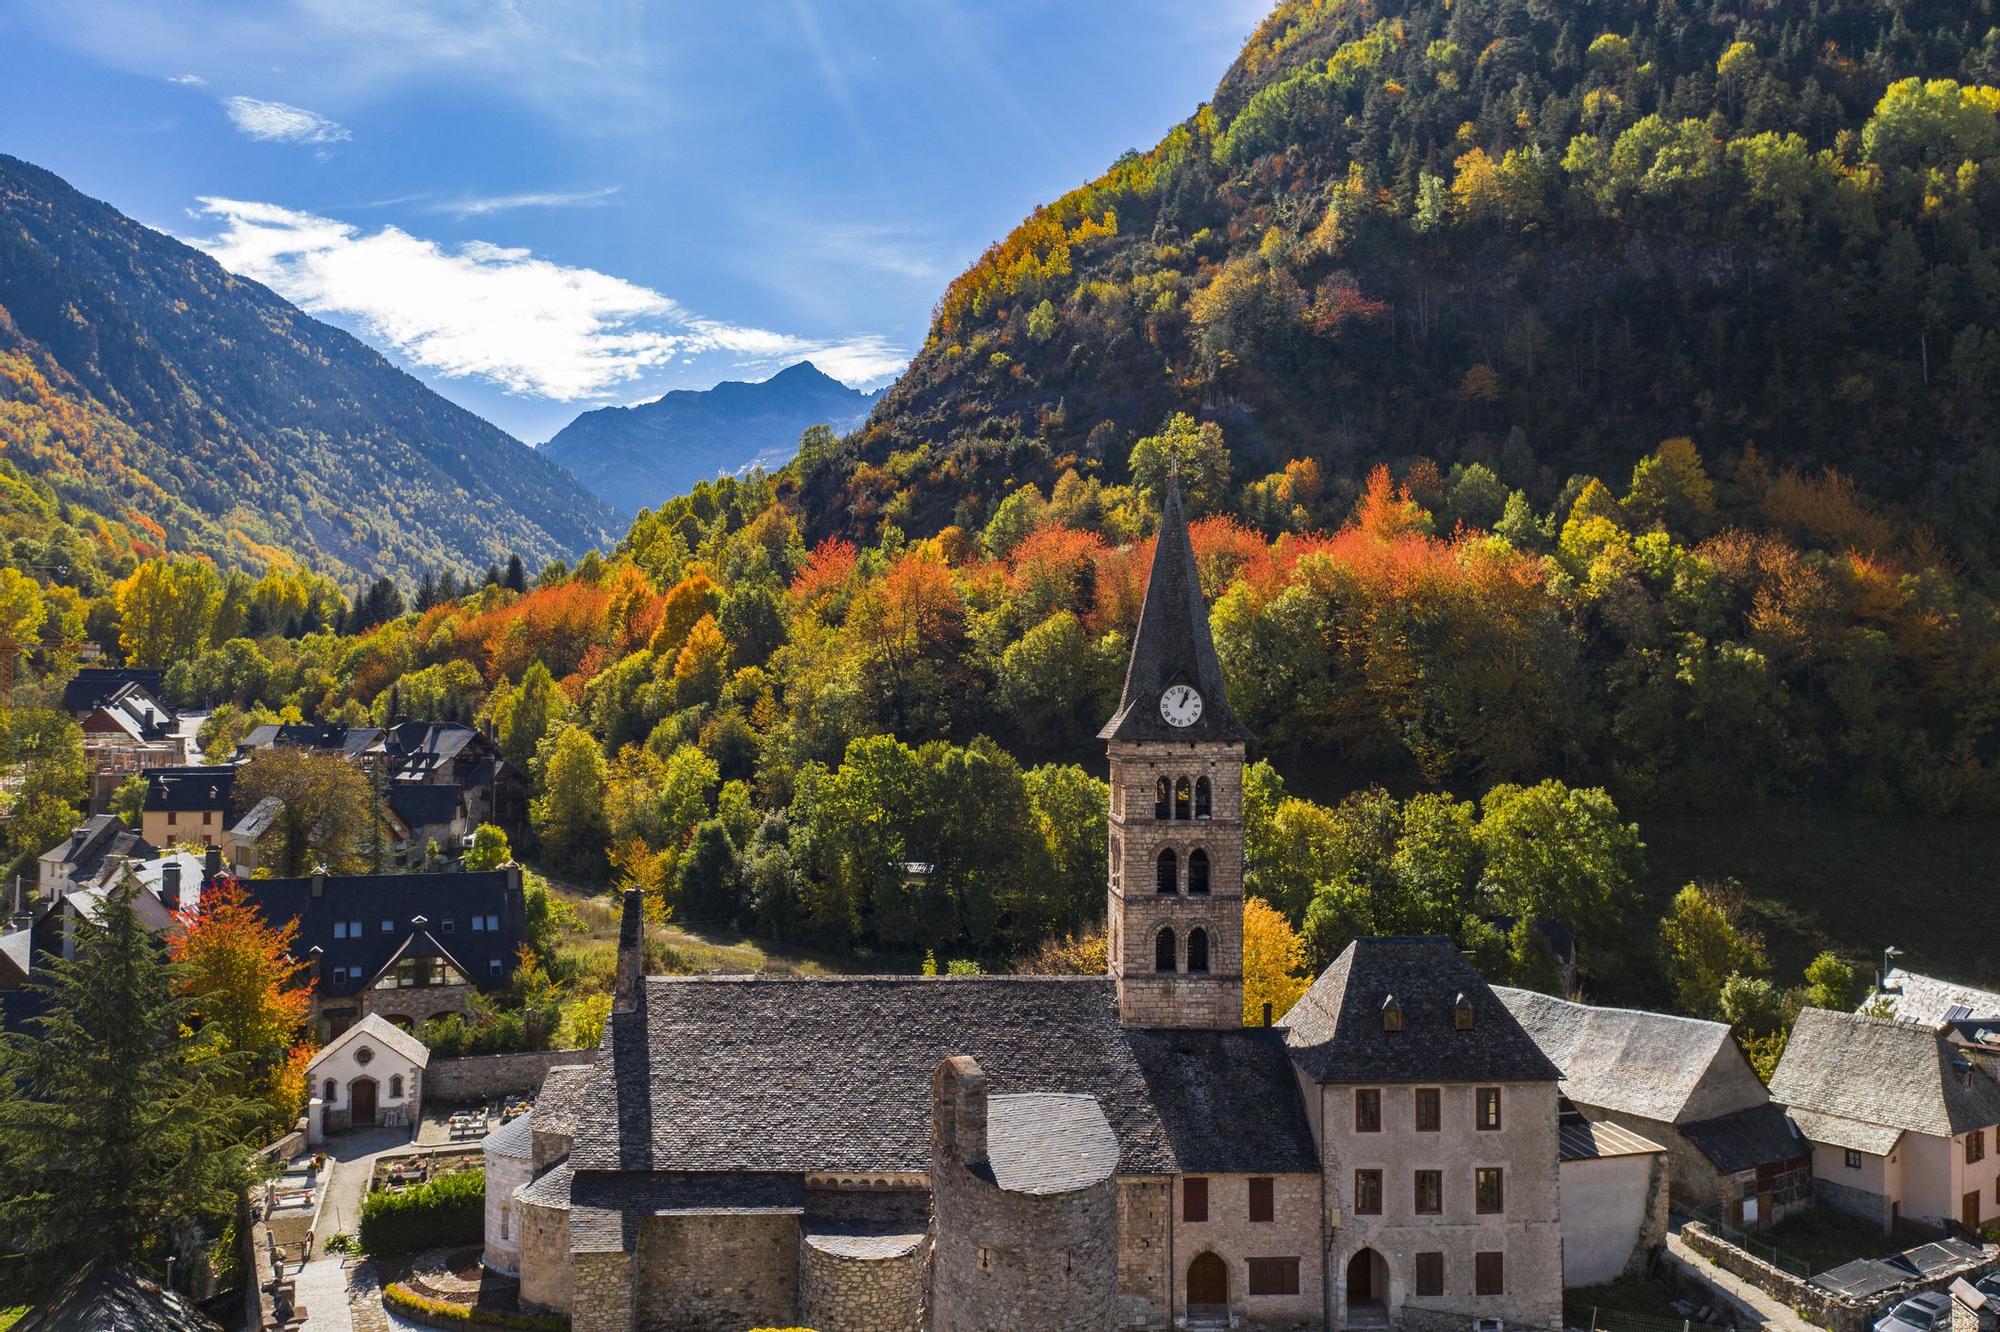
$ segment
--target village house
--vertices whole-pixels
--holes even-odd
[[[147,788],[142,808],[142,836],[155,847],[181,843],[205,846],[217,845],[230,821],[237,769],[230,765],[210,765],[144,769]]]
[[[625,896],[612,1013],[594,1063],[578,1083],[552,1075],[531,1118],[528,1180],[488,1200],[487,1252],[518,1263],[523,1303],[567,1311],[577,1332],[808,1324],[822,1332],[1216,1326],[1261,1329],[1395,1325],[1460,1330],[1477,1318],[1554,1329],[1561,1321],[1556,1070],[1447,939],[1357,939],[1279,1026],[1242,1026],[1242,730],[1227,705],[1178,493],[1171,485],[1120,708],[1100,735],[1110,744],[1109,974],[1099,977],[645,977],[639,894]],[[518,1179],[519,1144],[501,1143],[510,1172]]]
[[[1590,1120],[1572,1108],[1560,1117],[1559,1142],[1563,1283],[1566,1288],[1606,1283],[1630,1273],[1643,1272],[1667,1236],[1671,1202],[1666,1149],[1610,1120]]]
[[[258,752],[274,748],[303,748],[334,755],[380,772],[393,797],[398,790],[453,789],[461,793],[462,818],[469,828],[488,822],[514,832],[526,824],[527,788],[524,775],[501,757],[496,743],[482,731],[468,725],[399,719],[384,727],[313,723],[264,724],[251,729],[236,748],[235,762],[246,762]],[[415,844],[421,856],[424,841]]]
[[[467,815],[465,790],[457,785],[422,785],[400,782],[390,788],[386,802],[386,818],[391,838],[390,855],[394,865],[405,866],[423,863],[434,846],[445,858],[460,854],[473,827]]]
[[[162,671],[136,668],[89,668],[79,671],[65,686],[62,708],[78,722],[84,734],[83,745],[91,776],[90,809],[102,813],[120,782],[147,767],[186,765],[190,749],[177,715],[160,701],[163,693]]]
[[[2000,993],[1969,986],[1898,968],[1892,968],[1881,975],[1874,992],[1861,1009],[1940,1030],[1948,1023],[1980,1018],[2000,1020]]]
[[[43,853],[38,859],[36,885],[38,896],[45,902],[55,901],[75,887],[95,880],[107,863],[116,863],[127,858],[152,856],[155,848],[140,835],[132,832],[118,816],[105,814],[93,817],[72,831],[69,837]]]
[[[314,967],[314,1010],[326,1038],[338,1036],[371,1012],[406,1030],[442,1013],[470,1014],[472,994],[505,989],[511,982],[528,930],[520,867],[512,864],[492,871],[388,874],[355,876],[320,874],[295,878],[255,878],[239,880],[245,896],[270,921],[297,921],[298,928],[290,946],[293,957]]]
[[[1495,992],[1563,1074],[1561,1089],[1565,1101],[1587,1120],[1612,1122],[1666,1149],[1674,1205],[1719,1218],[1736,1229],[1757,1230],[1811,1205],[1811,1150],[1753,1070],[1726,1024],[1654,1012],[1583,1005],[1528,990],[1497,986]]]
[[[410,1127],[421,1119],[423,1077],[431,1052],[416,1036],[371,1012],[320,1047],[307,1068],[309,1141],[319,1143],[326,1133],[366,1126]]]
[[[1972,1231],[2000,1216],[2000,1082],[1945,1034],[1925,1023],[1808,1008],[1799,1014],[1769,1088],[1813,1147],[1815,1188],[1829,1204],[1889,1229],[1900,1221],[1946,1230],[1957,1225]]]

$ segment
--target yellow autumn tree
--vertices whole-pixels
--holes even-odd
[[[1264,1003],[1270,1003],[1274,1019],[1281,1018],[1304,993],[1310,984],[1304,943],[1284,915],[1258,897],[1244,897],[1243,979],[1244,1025],[1261,1025]]]

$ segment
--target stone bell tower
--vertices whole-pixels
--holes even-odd
[[[1117,988],[1122,1022],[1130,1026],[1225,1029],[1242,1025],[1243,864],[1242,777],[1247,733],[1228,708],[1176,478],[1170,480],[1149,582],[1118,711],[1101,731],[1110,759],[1108,967]]]

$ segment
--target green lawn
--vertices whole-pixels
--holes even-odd
[[[1573,1328],[1590,1328],[1594,1313],[1600,1327],[1608,1321],[1607,1315],[1614,1313],[1679,1321],[1683,1316],[1672,1308],[1670,1292],[1662,1284],[1644,1275],[1625,1275],[1614,1281],[1593,1286],[1566,1289],[1563,1294],[1566,1325]]]
[[[1926,1242],[1927,1236],[1904,1230],[1885,1236],[1878,1227],[1827,1208],[1817,1208],[1789,1218],[1752,1239],[1765,1242],[1805,1264],[1812,1273],[1824,1272],[1855,1259],[1883,1257]]]

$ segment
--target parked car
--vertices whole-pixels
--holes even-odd
[[[1950,1297],[1938,1292],[1926,1292],[1914,1296],[1899,1303],[1874,1324],[1873,1332],[1933,1332],[1933,1328],[1945,1328],[1949,1326]]]

